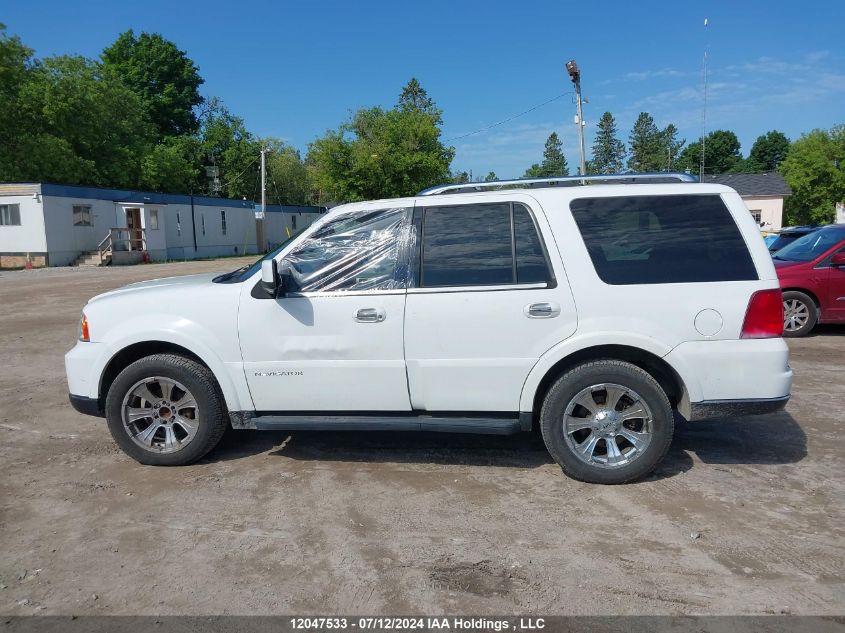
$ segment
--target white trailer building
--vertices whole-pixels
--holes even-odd
[[[292,236],[297,234],[307,227],[326,211],[326,207],[314,206],[276,205],[267,205],[263,220],[263,231],[265,250],[272,250]]]
[[[0,268],[21,267],[30,263],[34,266],[59,266],[85,262],[138,263],[144,256],[154,261],[259,253],[253,201],[42,183],[0,183]]]

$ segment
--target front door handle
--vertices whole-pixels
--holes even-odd
[[[524,310],[525,315],[529,318],[550,318],[558,316],[561,312],[561,307],[556,303],[544,302],[527,305]]]
[[[381,308],[361,308],[356,311],[354,317],[355,321],[363,323],[375,323],[384,321],[386,317],[385,311]]]

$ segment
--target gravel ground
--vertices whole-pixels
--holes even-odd
[[[607,488],[568,480],[549,458],[538,436],[494,437],[392,433],[354,434],[229,432],[219,447],[197,466],[170,469],[138,466],[115,447],[102,420],[77,414],[68,404],[62,356],[74,343],[79,312],[89,296],[140,279],[235,268],[243,259],[100,269],[56,269],[0,273],[0,608],[3,614],[81,614],[465,613],[624,614],[842,614],[845,601],[845,477],[843,473],[845,388],[845,327],[823,327],[812,338],[790,341],[796,380],[787,411],[769,416],[679,424],[667,459],[647,481]]]

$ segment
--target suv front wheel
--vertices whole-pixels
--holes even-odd
[[[117,444],[131,457],[142,464],[166,466],[186,465],[199,460],[218,444],[228,425],[224,400],[211,371],[193,360],[172,354],[156,354],[139,360],[126,367],[116,378],[109,389],[105,407],[108,427]]]
[[[671,442],[674,426],[672,410],[665,392],[650,374],[630,363],[612,360],[600,360],[579,365],[565,374],[551,387],[543,403],[540,420],[543,439],[551,455],[569,477],[592,483],[617,484],[629,482],[650,473],[664,456]]]

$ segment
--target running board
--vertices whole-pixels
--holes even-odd
[[[504,435],[516,434],[522,430],[519,418],[449,417],[421,416],[367,416],[345,415],[341,416],[275,415],[258,415],[249,419],[249,425],[238,428],[252,428],[260,430],[313,431],[418,431]]]

